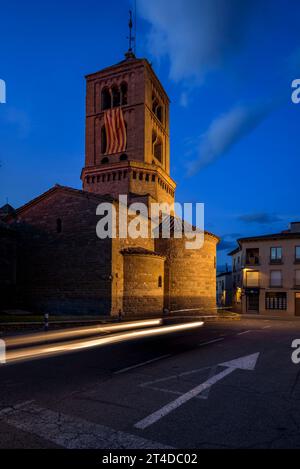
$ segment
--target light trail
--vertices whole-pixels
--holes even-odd
[[[98,338],[94,339],[66,342],[55,345],[46,345],[29,348],[12,350],[8,350],[6,356],[6,364],[27,360],[42,358],[67,353],[79,351],[87,349],[136,339],[144,337],[148,337],[193,329],[200,327],[204,324],[201,320],[196,322],[170,326],[164,326],[142,330],[126,332]]]
[[[144,327],[153,326],[162,324],[162,319],[154,319],[152,320],[145,320],[130,322],[119,324],[109,324],[98,326],[89,326],[78,328],[74,328],[57,331],[29,334],[23,336],[6,338],[5,341],[7,347],[30,344],[52,340],[64,339],[86,335],[95,335],[104,332],[116,331],[141,328]]]

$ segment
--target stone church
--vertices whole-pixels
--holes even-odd
[[[81,173],[82,190],[57,185],[14,211],[8,204],[0,209],[0,290],[2,301],[1,309],[15,308],[58,314],[92,314],[103,315],[148,316],[161,314],[164,308],[170,310],[211,311],[215,308],[216,296],[216,248],[218,237],[208,232],[204,232],[204,243],[201,249],[186,250],[184,238],[129,238],[99,239],[96,234],[96,226],[99,219],[95,212],[99,203],[106,201],[118,206],[120,194],[127,195],[129,202],[145,202],[149,207],[152,202],[165,202],[172,204],[174,200],[176,185],[170,174],[169,113],[169,98],[147,59],[136,58],[130,51],[123,61],[86,77],[86,140],[85,163]]]

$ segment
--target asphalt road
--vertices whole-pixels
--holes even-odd
[[[300,365],[293,364],[291,342],[300,338],[300,321],[288,321],[247,319],[239,321],[211,322],[200,329],[164,337],[143,339],[54,357],[8,365],[0,365],[0,448],[228,448],[300,448]],[[242,357],[246,358],[231,362]]]

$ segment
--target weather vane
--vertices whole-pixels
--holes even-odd
[[[129,41],[129,48],[127,53],[125,54],[127,58],[136,56],[134,54],[133,44],[134,46],[135,44],[135,36],[133,36],[132,31],[133,27],[132,14],[132,10],[129,10],[129,24],[128,22],[129,30],[129,35],[127,38]]]

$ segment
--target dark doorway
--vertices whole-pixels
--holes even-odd
[[[300,316],[300,293],[296,293],[295,296],[295,314],[296,316]]]
[[[246,296],[247,304],[247,312],[259,313],[259,291],[255,290],[254,290],[252,291],[247,292]]]

